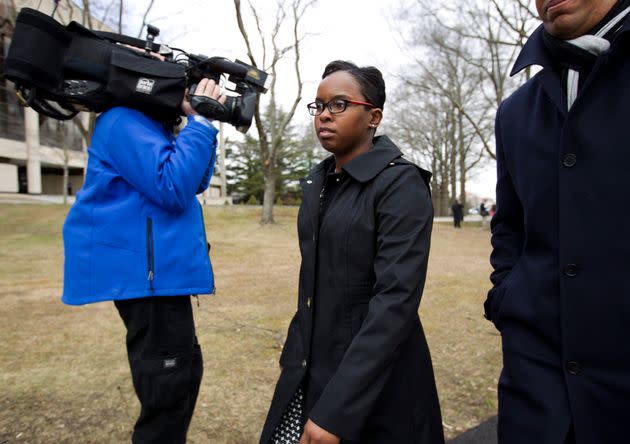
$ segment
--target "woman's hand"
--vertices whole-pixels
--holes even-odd
[[[322,428],[317,425],[309,419],[306,424],[304,428],[304,432],[300,440],[299,444],[340,444],[340,438],[333,434],[328,432]]]
[[[194,95],[207,97],[217,101],[222,104],[224,104],[227,98],[219,86],[213,79],[203,78],[199,83],[194,91]],[[188,90],[186,90],[181,107],[182,110],[186,116],[199,114],[192,107],[188,98]]]

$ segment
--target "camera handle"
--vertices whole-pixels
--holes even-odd
[[[155,37],[159,36],[160,30],[156,27],[151,25],[147,25],[147,38],[145,46],[145,50],[147,54],[150,54],[152,50],[154,43]]]
[[[193,109],[201,115],[210,119],[222,121],[227,121],[230,113],[228,108],[219,102],[215,100],[205,96],[194,95],[190,97],[190,102]]]

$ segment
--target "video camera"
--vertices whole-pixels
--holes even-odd
[[[5,77],[14,83],[21,102],[42,114],[58,120],[69,120],[81,111],[101,112],[115,106],[124,106],[137,109],[159,120],[174,120],[179,117],[185,89],[189,88],[189,98],[192,106],[201,115],[231,124],[243,133],[251,126],[258,95],[267,91],[268,74],[239,60],[233,62],[225,58],[190,54],[182,50],[155,43],[160,30],[148,25],[147,39],[143,40],[119,34],[92,31],[73,21],[66,27],[42,12],[24,7],[18,15],[5,65]],[[204,77],[213,79],[218,83],[224,75],[236,86],[231,90],[238,95],[228,97],[224,105],[207,97],[194,95],[194,87]]]

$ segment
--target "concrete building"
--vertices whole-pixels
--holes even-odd
[[[19,103],[12,83],[0,77],[0,192],[55,195],[74,194],[83,184],[85,168],[87,164],[87,148],[78,125],[89,126],[90,114],[82,113],[72,121],[62,122],[40,115],[31,109],[22,107]],[[29,7],[51,13],[54,2],[43,2],[36,0],[0,0],[0,69],[0,73],[4,72],[4,63],[8,50],[17,12],[23,7]],[[215,204],[232,203],[223,190],[221,178],[213,177],[209,188],[199,199],[206,204]],[[69,2],[61,2],[54,18],[65,24],[72,20],[81,22],[84,16],[81,10]],[[91,22],[94,29],[113,31],[93,17]],[[64,175],[67,171],[67,186],[64,186]]]

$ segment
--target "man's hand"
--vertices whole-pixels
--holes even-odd
[[[306,424],[304,428],[304,432],[300,440],[299,444],[340,444],[340,438],[328,432],[322,428],[317,425],[309,419]]]
[[[222,91],[218,84],[217,85],[213,79],[203,78],[196,87],[194,94],[198,96],[204,96],[215,100],[222,104],[225,103],[227,96]],[[188,89],[185,93],[181,108],[183,112],[186,116],[193,115],[199,115],[192,107],[188,98]]]

